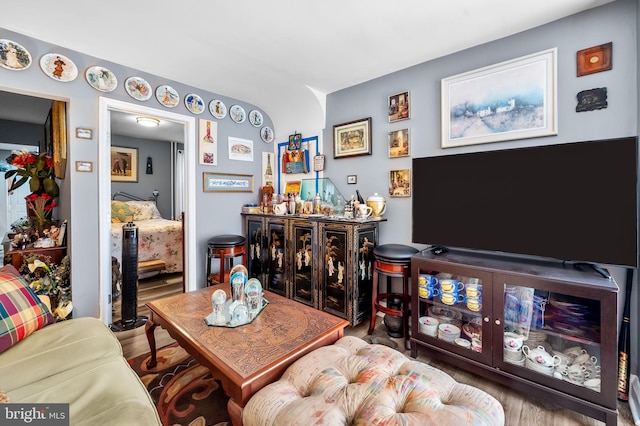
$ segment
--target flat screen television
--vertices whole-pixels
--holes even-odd
[[[566,261],[637,267],[638,259],[638,143],[635,137],[625,138],[429,157],[413,159],[412,241],[420,244],[545,257]]]

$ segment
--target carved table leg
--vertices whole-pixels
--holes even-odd
[[[150,349],[151,357],[147,363],[147,368],[152,368],[156,367],[157,363],[156,352],[156,345],[155,336],[154,332],[157,325],[153,322],[152,318],[146,322],[145,327],[145,331],[149,345]]]
[[[243,426],[242,414],[243,408],[238,405],[234,400],[230,398],[227,405],[228,412],[233,426]]]

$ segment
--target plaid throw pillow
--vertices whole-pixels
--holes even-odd
[[[0,273],[0,354],[32,333],[55,321],[50,311],[40,300],[34,292],[21,277],[16,277],[10,274]]]

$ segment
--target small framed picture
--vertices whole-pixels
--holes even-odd
[[[213,173],[203,172],[203,192],[253,192],[254,179],[253,175],[236,174],[228,173]]]
[[[92,139],[92,129],[84,128],[76,128],[76,137],[82,139]]]
[[[334,129],[334,158],[338,158],[349,157],[372,154],[371,133],[371,117],[353,121],[332,126]]]
[[[114,182],[138,182],[138,148],[132,148],[111,146],[111,180]]]
[[[389,122],[394,122],[411,118],[410,117],[410,104],[409,93],[408,91],[389,96],[388,104],[388,118]]]
[[[324,154],[320,154],[313,157],[313,170],[316,171],[323,171],[324,169],[325,158]]]
[[[577,75],[578,77],[594,73],[610,70],[612,69],[612,42],[610,42],[605,44],[584,49],[577,52]]]
[[[92,167],[93,163],[88,161],[77,161],[75,162],[76,166],[76,171],[81,172],[92,172]]]
[[[301,133],[294,133],[296,134],[289,135],[289,142],[287,148],[287,150],[291,151],[296,150],[300,150],[302,140]]]
[[[388,133],[388,140],[389,158],[409,157],[410,153],[409,128],[404,129],[395,130]]]
[[[403,169],[401,170],[391,170],[389,174],[389,195],[392,197],[411,197],[411,169]]]
[[[348,175],[347,178],[347,183],[350,184],[356,184],[357,182],[357,175]]]

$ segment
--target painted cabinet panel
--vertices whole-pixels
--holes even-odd
[[[287,217],[257,214],[244,214],[249,252],[254,251],[254,257],[249,256],[249,275],[259,279],[265,288],[297,301],[346,319],[354,326],[370,316],[372,287],[373,249],[378,241],[379,221],[348,221],[325,218],[307,218],[296,216]],[[260,241],[260,253],[256,252]]]

